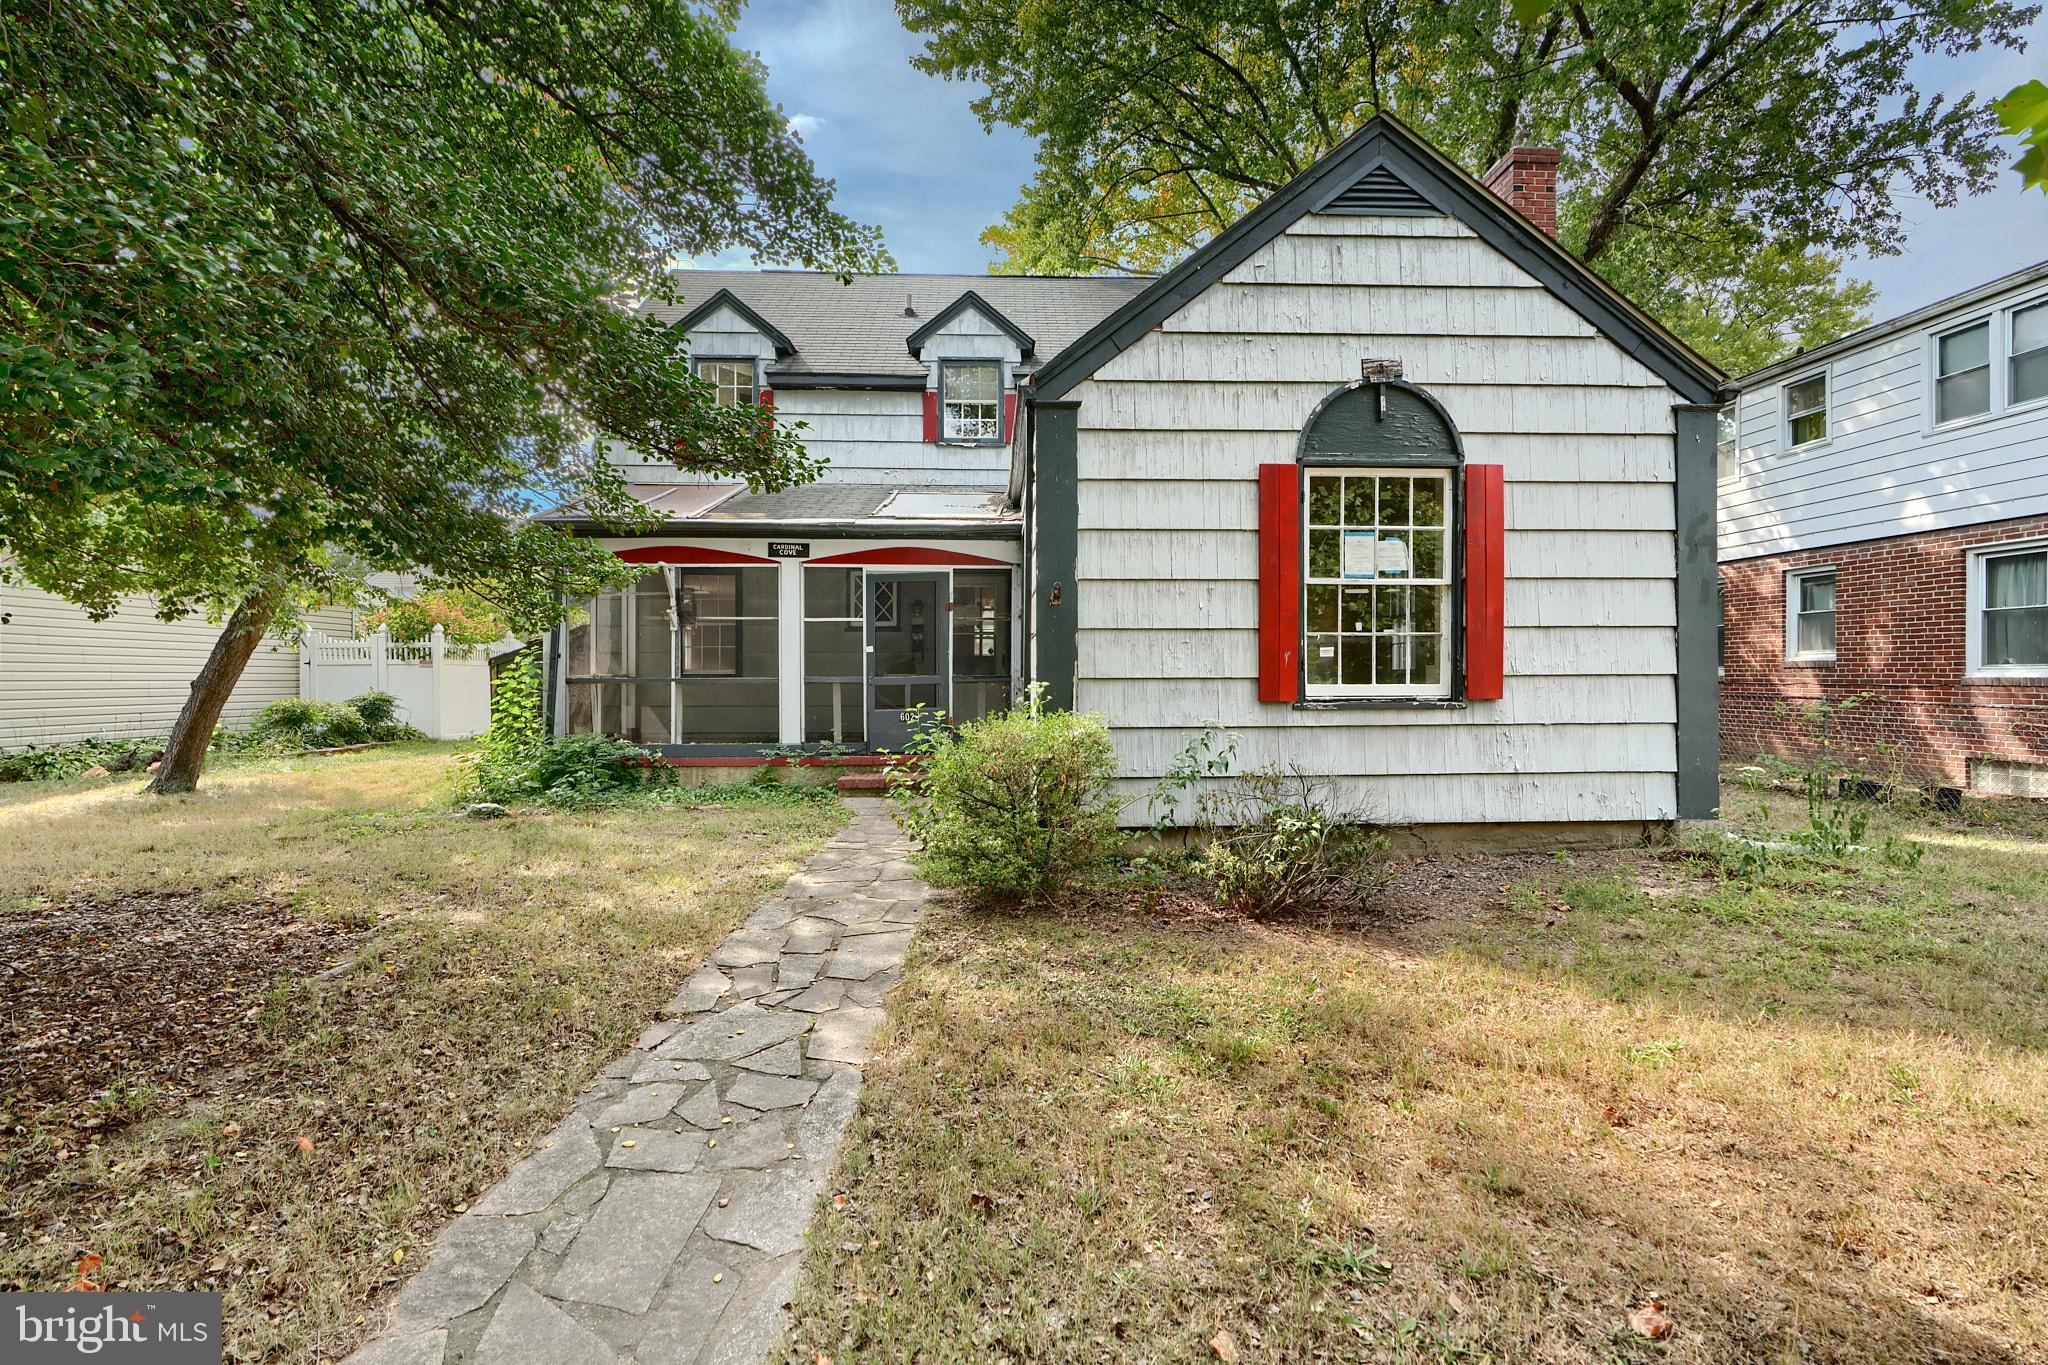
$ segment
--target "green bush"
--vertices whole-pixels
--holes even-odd
[[[1120,843],[1112,784],[1117,760],[1102,716],[1044,710],[1035,690],[1022,706],[949,731],[934,717],[922,725],[909,751],[924,758],[922,789],[899,787],[893,798],[911,833],[923,842],[919,868],[932,883],[959,889],[976,904],[1043,904],[1103,867]]]
[[[1263,771],[1243,775],[1203,804],[1203,823],[1210,838],[1199,862],[1222,905],[1255,915],[1312,910],[1354,910],[1363,908],[1383,891],[1389,878],[1386,834],[1368,823],[1363,813],[1340,805],[1323,782],[1300,772]]]
[[[374,689],[353,698],[348,702],[366,724],[374,730],[387,728],[395,724],[398,703],[396,697],[387,692]]]
[[[127,740],[90,739],[42,746],[31,745],[19,750],[0,754],[0,782],[55,780],[75,777],[97,766],[120,772],[143,767],[163,750],[164,742],[159,739]]]
[[[536,801],[568,810],[619,803],[674,784],[675,770],[654,761],[651,751],[609,735],[578,735],[550,741],[546,736],[539,669],[531,653],[519,656],[493,687],[491,725],[467,759],[467,774],[460,791],[466,799],[507,804]]]

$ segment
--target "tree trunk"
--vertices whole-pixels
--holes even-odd
[[[278,609],[279,595],[264,590],[249,597],[234,611],[191,687],[190,695],[173,727],[162,762],[148,790],[157,795],[186,793],[196,789],[213,736],[225,705]]]

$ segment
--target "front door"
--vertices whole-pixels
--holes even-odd
[[[868,668],[868,745],[878,749],[901,750],[912,736],[904,714],[918,705],[935,711],[945,708],[950,632],[946,608],[946,580],[943,575],[871,574],[866,579]]]

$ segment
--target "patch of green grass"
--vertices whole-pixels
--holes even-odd
[[[2048,1126],[2048,843],[1886,811],[1878,823],[1928,844],[1922,865],[1778,863],[1757,886],[1665,850],[1488,864],[1459,886],[1516,885],[1501,899],[1364,932],[1167,918],[1146,907],[993,917],[937,907],[913,947],[831,1206],[815,1229],[791,1347],[794,1357],[1211,1360],[1210,1338],[1228,1328],[1247,1360],[2004,1362],[2028,1358],[2048,1336],[2039,1136]],[[1662,1344],[1632,1336],[1626,1315],[1652,1292],[1668,1301],[1679,1334]]]

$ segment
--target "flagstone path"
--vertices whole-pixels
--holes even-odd
[[[441,1234],[431,1258],[398,1295],[386,1332],[349,1359],[348,1365],[733,1365],[764,1360],[781,1334],[808,1227],[856,1107],[869,1043],[929,892],[906,862],[911,847],[879,799],[853,800],[854,819],[713,953],[624,1057],[612,1064],[552,1135]]]

